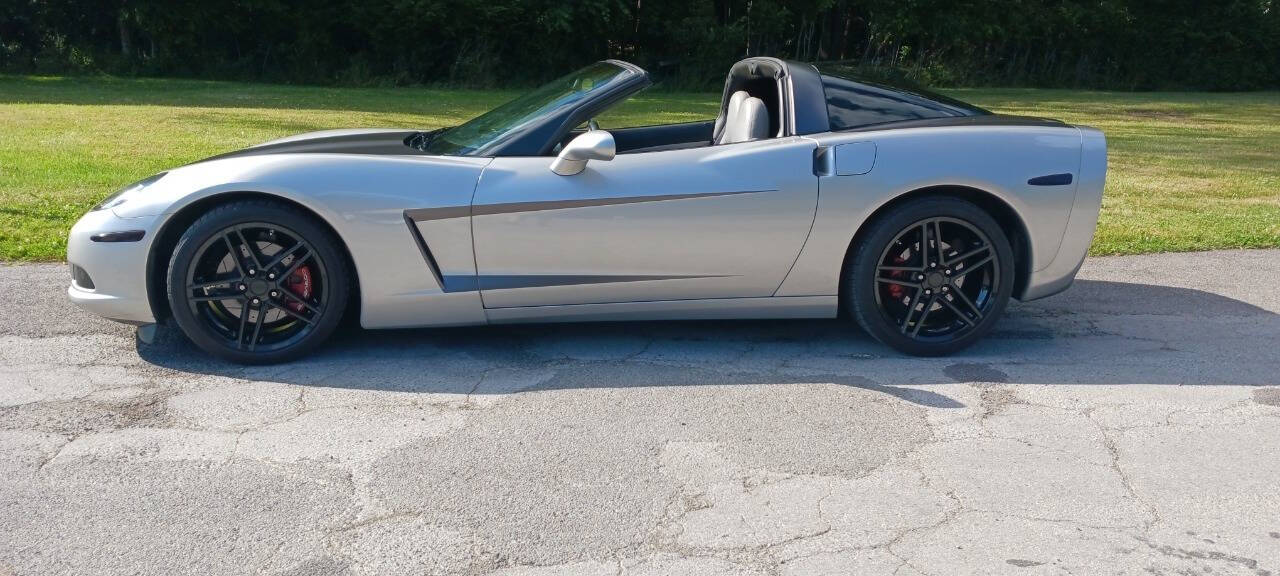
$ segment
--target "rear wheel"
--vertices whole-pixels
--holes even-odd
[[[989,214],[969,202],[953,198],[929,197],[906,202],[872,223],[865,238],[853,250],[845,279],[844,304],[862,327],[876,339],[906,354],[929,356],[950,354],[974,343],[992,329],[1005,308],[1013,288],[1014,255],[1004,231]]]
[[[285,205],[267,201],[241,201],[217,207],[193,223],[178,242],[169,264],[168,299],[176,323],[196,345],[213,355],[238,363],[269,363],[290,360],[308,352],[328,338],[338,324],[345,309],[349,292],[347,263],[330,232],[307,215]]]

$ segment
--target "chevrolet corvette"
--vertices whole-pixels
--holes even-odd
[[[1100,208],[1107,162],[1105,136],[1096,129],[1045,119],[1003,115],[922,90],[893,87],[824,73],[811,64],[756,57],[731,66],[715,120],[609,129],[595,119],[650,85],[648,73],[633,64],[611,59],[589,65],[458,126],[434,130],[390,129],[331,130],[288,137],[206,159],[140,180],[103,200],[75,224],[68,239],[69,299],[97,315],[150,329],[169,319],[200,349],[236,363],[269,363],[297,358],[322,344],[349,315],[367,329],[556,321],[740,318],[850,318],[877,340],[908,355],[945,355],[969,346],[991,330],[1011,297],[1031,301],[1069,287],[1091,243]]]

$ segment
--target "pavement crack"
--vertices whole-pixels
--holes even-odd
[[[1151,518],[1144,523],[1142,528],[1144,532],[1150,531],[1154,526],[1162,521],[1159,511],[1155,506],[1140,495],[1133,484],[1131,479],[1121,464],[1121,456],[1118,446],[1106,427],[1093,416],[1096,407],[1085,410],[1082,415],[1099,430],[1104,446],[1110,456],[1110,467],[1117,475],[1123,487],[1132,498],[1146,508]]]
[[[54,450],[52,454],[44,458],[36,469],[35,474],[38,475],[43,471],[45,467],[57,459],[68,445],[75,441],[80,436],[74,435],[67,439],[64,436],[65,441]]]

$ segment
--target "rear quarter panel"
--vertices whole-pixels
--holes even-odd
[[[820,173],[818,210],[811,235],[790,274],[776,294],[780,296],[829,295],[838,293],[841,270],[847,249],[859,228],[881,207],[909,192],[940,186],[964,186],[985,191],[1003,200],[1018,214],[1029,234],[1031,270],[1041,270],[1054,261],[1071,213],[1080,176],[1081,134],[1073,126],[967,126],[895,129],[852,133],[826,133],[812,136],[821,149],[831,150],[842,144],[870,142],[873,146],[860,145],[855,148],[875,151],[870,171],[860,174],[838,175],[831,154],[814,164]],[[1030,178],[1061,173],[1074,174],[1072,185],[1034,186],[1027,183]]]

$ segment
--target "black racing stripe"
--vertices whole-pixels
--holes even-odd
[[[934,118],[930,119],[895,121],[856,127],[835,131],[836,133],[865,132],[918,128],[949,127],[983,127],[1006,126],[1037,127],[1065,127],[1070,126],[1058,120],[1022,116],[991,114],[984,115]]]
[[[405,211],[406,216],[415,221],[426,221],[471,216],[471,210],[469,206],[444,206],[440,207],[411,209]]]
[[[405,140],[419,131],[406,130],[387,132],[372,132],[314,137],[279,143],[259,145],[214,156],[198,161],[202,162],[230,158],[263,155],[305,153],[400,155],[422,155],[427,154],[407,145]]]
[[[715,197],[768,192],[773,190],[754,190],[750,191],[720,192],[658,195],[555,200],[485,204],[477,204],[472,207],[472,215],[477,216],[526,212],[617,205]]]
[[[619,283],[729,277],[724,275],[481,275],[476,277],[478,286],[482,290],[517,289],[524,288],[549,287],[613,283]]]

